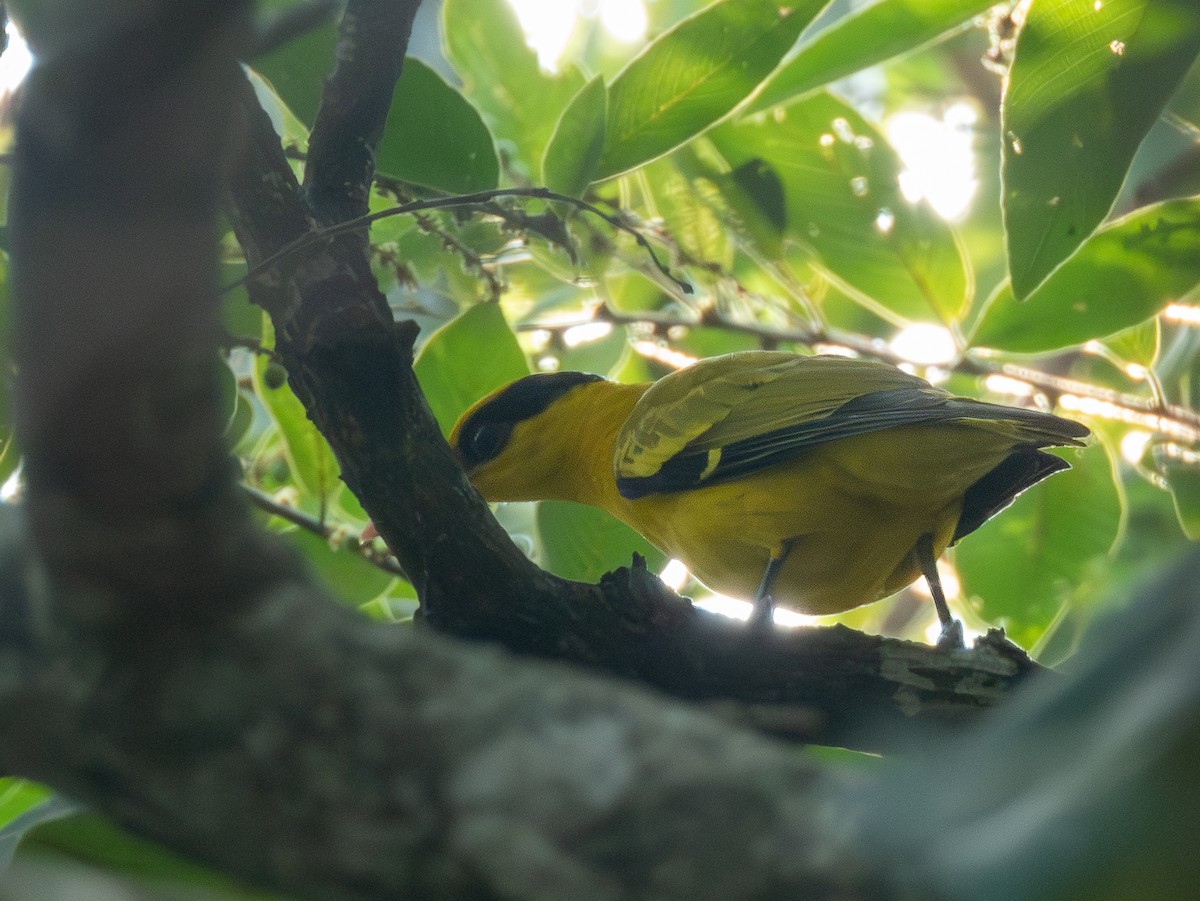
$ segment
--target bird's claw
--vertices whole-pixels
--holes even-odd
[[[960,620],[954,619],[944,625],[937,641],[937,648],[945,650],[959,650],[965,647],[963,628]]]

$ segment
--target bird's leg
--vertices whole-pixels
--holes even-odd
[[[945,598],[933,551],[933,542],[931,534],[925,534],[919,538],[914,550],[918,564],[928,584],[939,619],[942,625],[942,630],[937,645],[943,648],[960,648],[964,647],[962,624],[952,616]]]
[[[754,599],[754,606],[748,623],[752,629],[763,630],[769,629],[773,623],[774,604],[772,596],[772,589],[782,567],[794,545],[794,539],[788,539],[772,550]]]

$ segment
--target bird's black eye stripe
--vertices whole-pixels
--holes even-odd
[[[578,385],[603,380],[599,375],[576,372],[562,372],[531,375],[512,383],[475,411],[459,430],[457,449],[465,466],[470,469],[498,456],[507,444],[514,425],[541,413],[560,397]]]

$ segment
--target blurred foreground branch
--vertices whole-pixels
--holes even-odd
[[[210,356],[216,344],[216,228],[219,177],[243,24],[240,4],[148,3],[145,19],[88,49],[46,46],[22,107],[12,209],[14,290],[18,311],[20,437],[27,452],[28,505],[0,512],[0,769],[46,782],[133,830],[231,873],[303,898],[956,898],[1190,898],[1200,877],[1200,784],[1192,763],[1200,751],[1200,617],[1195,603],[1200,561],[1195,554],[1148,590],[1146,599],[1086,645],[1070,678],[1034,680],[1010,705],[956,740],[929,741],[909,760],[853,775],[649,693],[557,665],[376,624],[337,606],[281,544],[253,527],[218,438],[222,422]],[[913,666],[908,674],[938,692],[942,673]],[[691,614],[668,601],[655,610]]]

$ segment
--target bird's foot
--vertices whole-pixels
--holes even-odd
[[[959,650],[965,647],[962,623],[955,618],[944,624],[937,642],[937,648],[945,650]]]
[[[770,634],[774,628],[774,606],[771,597],[756,598],[751,614],[748,619],[748,627],[751,632],[764,635]]]

